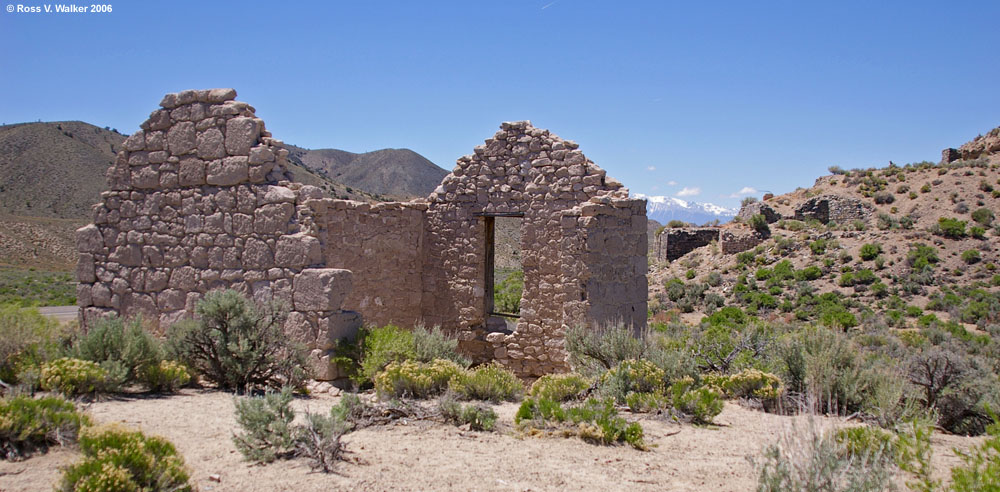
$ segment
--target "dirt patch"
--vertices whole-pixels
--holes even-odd
[[[280,461],[263,467],[245,464],[230,439],[236,428],[231,394],[212,391],[186,390],[174,396],[128,398],[94,403],[87,411],[99,423],[119,422],[168,439],[176,445],[192,473],[192,481],[201,491],[440,490],[616,490],[747,491],[755,489],[756,475],[746,456],[756,454],[792,424],[804,429],[806,417],[789,417],[763,413],[727,403],[714,428],[680,425],[651,418],[641,419],[652,450],[645,452],[623,446],[607,447],[591,445],[577,439],[520,437],[512,427],[516,403],[497,406],[503,428],[496,433],[479,433],[430,422],[403,422],[386,427],[365,429],[345,436],[349,461],[341,464],[335,475],[312,472],[305,460]],[[61,449],[18,463],[0,462],[0,492],[47,490],[59,480],[60,468],[78,459],[79,452]],[[934,435],[935,467],[942,478],[949,467],[959,463],[951,448],[968,448],[982,439]],[[295,400],[294,405],[298,411],[326,412],[340,398],[325,395]],[[843,425],[840,419],[818,417],[820,425]]]

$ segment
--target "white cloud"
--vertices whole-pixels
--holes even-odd
[[[651,165],[649,167],[648,165],[646,169],[649,171],[655,171],[656,169],[656,167]]]
[[[699,187],[695,187],[691,188],[689,187],[685,187],[675,194],[679,197],[695,196],[700,195],[701,191]]]
[[[752,187],[745,186],[735,193],[729,195],[729,198],[739,198],[743,196],[750,195],[758,194],[758,190]]]
[[[666,183],[669,186],[677,186],[678,184],[676,181],[672,180],[671,180]]]

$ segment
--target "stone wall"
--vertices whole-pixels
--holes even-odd
[[[413,326],[422,320],[423,287],[422,282],[426,203],[382,203],[374,205],[355,201],[324,199],[310,202],[318,219],[326,266],[351,270],[354,274],[353,289],[344,302],[345,309],[364,313],[366,323],[380,325],[392,323],[402,326]]]
[[[657,237],[653,248],[656,261],[665,262],[673,261],[698,248],[719,240],[719,228],[666,228]]]
[[[765,203],[758,201],[743,205],[737,215],[741,222],[745,224],[749,223],[751,218],[755,215],[763,215],[768,224],[773,223],[781,219],[781,216],[771,207]]]
[[[762,243],[767,238],[759,232],[745,228],[740,227],[736,228],[727,228],[722,230],[720,234],[720,248],[723,254],[734,254],[749,250]]]
[[[78,230],[81,321],[86,325],[105,314],[142,315],[154,325],[166,325],[193,314],[195,304],[209,289],[233,288],[261,302],[278,300],[290,311],[285,327],[289,335],[310,345],[320,374],[333,377],[326,352],[337,338],[353,336],[362,320],[372,324],[438,325],[460,336],[460,347],[479,361],[497,359],[524,377],[568,369],[563,343],[566,328],[622,322],[638,330],[645,328],[647,248],[645,201],[628,198],[628,190],[579,152],[578,145],[524,122],[504,123],[500,131],[459,162],[427,200],[373,205],[324,197],[318,188],[288,182],[286,149],[268,133],[250,105],[236,101],[233,89],[168,94],[140,130],[128,138],[109,173],[110,189],[95,208],[94,224]],[[511,330],[486,311],[486,223],[490,216],[521,216],[520,249],[525,285],[517,327]]]
[[[84,328],[97,318],[114,312],[126,317],[141,316],[151,327],[161,329],[193,313],[196,302],[211,289],[232,288],[261,302],[280,301],[289,312],[286,328],[292,336],[316,349],[329,346],[329,333],[343,331],[343,322],[353,314],[343,312],[340,306],[351,286],[351,271],[325,268],[320,240],[306,201],[322,197],[319,188],[287,182],[286,151],[267,131],[248,104],[234,101],[236,91],[219,89],[166,95],[159,108],[127,140],[108,174],[111,190],[103,193],[94,210],[94,223],[78,230],[78,301]]]
[[[857,220],[867,221],[871,218],[874,208],[856,199],[834,195],[822,195],[808,200],[798,207],[795,212],[795,219],[800,220],[816,219],[825,224],[832,222],[844,224]]]

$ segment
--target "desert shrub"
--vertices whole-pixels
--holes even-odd
[[[720,273],[713,271],[708,274],[705,281],[709,286],[716,287],[722,284],[722,277]]]
[[[61,358],[44,364],[41,369],[40,385],[43,389],[62,393],[70,396],[103,391],[108,381],[108,372],[95,362],[69,358]]]
[[[782,363],[783,379],[788,390],[805,395],[820,409],[829,413],[851,413],[865,409],[872,399],[872,395],[882,387],[897,383],[898,376],[863,358],[860,349],[846,336],[831,330],[807,326],[804,330],[789,335],[782,342],[779,352]]]
[[[871,270],[867,269],[862,269],[855,272],[854,277],[854,284],[869,285],[873,283],[879,279]]]
[[[932,188],[930,183],[925,183],[920,189],[921,194],[922,193],[928,193],[930,192]]]
[[[912,419],[898,426],[898,438],[896,443],[897,463],[902,470],[911,474],[913,479],[905,483],[909,489],[924,492],[932,492],[939,489],[941,482],[932,478],[932,471],[931,458],[932,450],[930,442],[930,438],[933,427],[928,421]]]
[[[409,360],[401,362],[391,362],[374,379],[375,388],[380,396],[424,398],[441,393],[448,388],[449,380],[463,372],[462,368],[452,361],[442,359],[438,359],[429,363],[425,363]]]
[[[29,383],[29,381],[22,381],[22,373],[60,355],[62,342],[65,337],[65,330],[52,318],[41,315],[35,308],[21,308],[11,305],[0,305],[0,380],[8,384]]]
[[[292,387],[285,387],[279,392],[270,391],[259,397],[236,397],[235,402],[236,420],[242,431],[232,437],[237,448],[246,460],[264,463],[271,462],[280,457],[287,456],[292,453],[295,443],[295,432],[292,422],[295,416],[290,404],[292,399]]]
[[[681,228],[686,227],[689,225],[687,223],[681,220],[674,219],[674,220],[669,221],[666,225],[667,228]]]
[[[550,374],[544,375],[534,382],[529,390],[528,395],[533,398],[561,401],[572,399],[590,387],[590,383],[587,379],[580,375],[575,373],[566,373],[562,374]]]
[[[78,359],[92,361],[100,365],[108,373],[108,386],[112,389],[118,389],[124,385],[137,382],[149,366],[158,364],[162,357],[162,351],[159,341],[143,329],[141,318],[126,321],[116,316],[111,316],[100,320],[85,333],[77,337],[70,352],[72,356]]]
[[[463,367],[468,367],[470,362],[467,358],[458,353],[458,339],[445,334],[440,328],[436,326],[429,330],[422,326],[416,326],[412,332],[413,338],[413,351],[415,360],[422,362],[431,362],[437,359],[449,360]]]
[[[968,205],[963,201],[956,204],[956,205],[953,210],[955,213],[959,214],[963,214],[968,213],[969,209]]]
[[[468,425],[471,430],[482,431],[492,431],[495,427],[498,417],[495,411],[491,407],[477,403],[473,404],[464,405],[454,399],[446,396],[439,401],[438,407],[443,418],[448,422],[458,425]]]
[[[153,392],[175,392],[177,389],[186,385],[191,381],[191,377],[186,367],[176,361],[168,361],[164,360],[156,364],[147,365],[141,377],[143,383]]]
[[[984,226],[989,227],[992,223],[995,217],[993,211],[987,208],[980,208],[972,212],[971,217],[975,222]]]
[[[931,266],[938,263],[939,259],[937,255],[937,250],[930,246],[925,245],[921,243],[913,244],[907,254],[907,264],[916,270],[920,270],[927,266]]]
[[[112,425],[85,429],[80,435],[80,446],[84,456],[83,460],[65,469],[58,489],[64,492],[82,491],[191,491],[195,489],[188,483],[189,473],[185,468],[183,460],[172,443],[160,437],[146,436],[140,433]]]
[[[65,445],[74,443],[81,428],[89,423],[89,419],[76,411],[74,404],[58,397],[48,397],[36,399],[23,395],[10,398],[0,399],[0,451],[5,459],[12,460],[22,459],[36,450],[44,450],[51,445]]]
[[[888,204],[892,203],[896,200],[894,196],[891,192],[885,191],[874,193],[874,200],[876,204]]]
[[[852,456],[845,444],[839,442],[833,432],[827,432],[817,429],[815,423],[810,420],[809,427],[805,432],[795,431],[785,433],[777,443],[769,446],[764,450],[762,458],[753,461],[758,470],[757,491],[762,492],[836,492],[843,491],[860,492],[889,490],[893,488],[891,461],[878,451],[866,453],[859,457]]]
[[[648,344],[644,339],[636,337],[632,331],[621,324],[613,324],[596,330],[582,326],[571,327],[567,330],[565,346],[570,356],[570,362],[574,369],[588,375],[598,374],[617,365],[623,360],[643,358],[648,348]]]
[[[882,248],[880,244],[876,243],[868,243],[863,245],[860,249],[859,254],[860,258],[865,261],[869,261],[875,259],[878,255],[882,253]]]
[[[895,434],[878,427],[863,425],[864,426],[849,427],[838,429],[834,435],[837,442],[844,446],[844,450],[847,455],[854,458],[863,458],[867,456],[880,456],[893,461],[897,453],[898,444]]]
[[[558,430],[563,435],[575,435],[588,442],[607,445],[626,442],[637,449],[646,449],[642,427],[637,423],[629,423],[618,415],[612,399],[600,400],[591,397],[578,406],[564,408],[557,402],[551,400],[526,398],[522,403],[515,415],[515,424],[523,429]]]
[[[905,364],[907,378],[919,391],[919,401],[926,408],[934,408],[938,416],[937,424],[953,433],[968,435],[977,435],[983,433],[990,421],[988,407],[996,405],[992,387],[995,382],[995,376],[982,370],[983,363],[960,352],[961,349],[950,345],[926,347],[908,357]]]
[[[937,228],[933,231],[934,233],[948,238],[959,239],[966,236],[966,226],[967,222],[952,218],[941,217],[938,221]]]
[[[873,295],[878,298],[883,298],[887,296],[889,292],[888,286],[880,281],[871,284],[870,289]]]
[[[414,336],[412,332],[391,324],[381,327],[374,327],[362,329],[358,336],[358,344],[360,353],[359,368],[353,379],[360,384],[373,382],[374,377],[392,362],[409,360],[417,358],[414,346]]]
[[[756,214],[751,216],[747,224],[754,230],[762,234],[766,235],[770,233],[770,229],[767,222],[766,217],[762,214]]]
[[[522,270],[515,270],[507,275],[502,281],[496,283],[494,287],[494,296],[495,310],[498,312],[516,314],[520,312],[520,304],[524,287],[524,274]]]
[[[350,425],[343,419],[332,415],[306,413],[303,424],[296,429],[295,448],[294,452],[296,456],[305,457],[310,461],[312,469],[328,472],[333,470],[337,461],[341,459],[343,453],[342,436],[350,430]]]
[[[486,400],[495,402],[506,401],[516,401],[524,392],[523,383],[509,370],[496,363],[490,363],[471,370],[459,373],[450,380],[449,388],[462,397],[467,399]]]
[[[751,398],[766,401],[778,399],[784,391],[781,379],[776,375],[753,368],[748,368],[731,375],[724,375],[713,377],[705,376],[705,385],[712,387],[719,387],[727,397],[744,398]]]
[[[810,249],[814,255],[821,255],[825,253],[828,246],[828,241],[825,239],[818,239],[809,243]]]
[[[822,276],[822,270],[818,267],[814,265],[810,265],[796,272],[796,277],[802,280],[808,281],[812,281],[817,279]]]
[[[661,393],[666,389],[665,372],[650,361],[639,359],[630,359],[621,362],[601,376],[599,383],[599,391],[603,396],[614,399],[619,403],[625,403],[626,395],[633,392],[638,393]]]
[[[1000,423],[994,415],[994,421],[987,429],[988,439],[968,452],[955,451],[963,461],[963,465],[951,469],[952,489],[957,492],[1000,491]]]
[[[971,249],[964,251],[961,255],[961,259],[967,264],[973,264],[979,262],[981,259],[981,253],[977,250]]]
[[[722,396],[718,391],[704,386],[700,387],[693,387],[694,381],[691,377],[687,377],[673,383],[669,389],[672,404],[675,409],[691,417],[693,423],[710,424],[723,409],[724,403]]]
[[[838,285],[842,287],[849,287],[855,285],[855,276],[853,272],[844,272],[838,280]]]
[[[211,291],[197,304],[196,313],[200,319],[176,324],[171,329],[173,350],[187,366],[202,374],[223,389],[243,392],[256,387],[279,387],[285,385],[300,385],[304,377],[305,357],[301,348],[294,344],[284,333],[281,314],[274,308],[259,309],[235,290]]]

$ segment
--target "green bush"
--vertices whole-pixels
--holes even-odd
[[[925,245],[921,243],[915,243],[907,253],[907,264],[915,270],[922,270],[923,268],[937,264],[939,260],[936,249],[930,246]]]
[[[822,270],[818,267],[814,265],[810,265],[796,272],[796,276],[802,280],[808,281],[812,281],[818,279],[822,276]]]
[[[973,220],[977,223],[982,225],[986,227],[990,226],[995,218],[993,211],[987,208],[980,208],[972,212],[971,216]]]
[[[776,375],[752,368],[748,368],[731,375],[712,375],[704,377],[706,386],[717,387],[724,392],[726,396],[738,398],[752,398],[767,401],[777,400],[784,393],[784,387],[780,378]]]
[[[70,396],[103,391],[107,383],[108,373],[95,362],[69,358],[61,358],[44,364],[41,369],[40,383],[42,388],[46,390],[59,392]]]
[[[981,259],[981,253],[977,250],[971,249],[964,251],[961,255],[961,259],[967,264],[973,264],[979,262]]]
[[[553,430],[561,431],[561,435],[575,435],[588,442],[607,445],[618,443],[627,443],[637,449],[646,449],[643,428],[637,423],[629,423],[618,415],[612,399],[600,400],[591,397],[578,406],[564,408],[553,400],[525,398],[515,416],[515,424],[524,429]]]
[[[766,217],[762,214],[756,214],[751,216],[747,224],[754,230],[761,234],[766,235],[770,234],[770,229]]]
[[[953,239],[959,239],[966,236],[966,221],[962,221],[955,218],[949,218],[941,217],[938,222],[935,233]]]
[[[159,341],[143,329],[141,319],[137,318],[127,322],[115,316],[101,319],[76,339],[70,352],[73,357],[97,363],[108,373],[108,385],[110,389],[119,389],[124,385],[138,382],[148,367],[159,363],[162,358],[162,351]]]
[[[354,379],[360,384],[374,381],[374,377],[392,362],[401,362],[407,360],[416,359],[416,353],[413,333],[391,324],[381,327],[364,328],[358,336],[358,342],[361,354],[360,359],[360,367]]]
[[[147,366],[142,375],[142,382],[153,392],[174,392],[181,387],[185,386],[191,381],[191,377],[186,368],[180,362],[163,360],[158,363]]]
[[[825,239],[818,239],[809,243],[810,249],[814,255],[821,255],[825,253],[828,246],[828,241]]]
[[[6,460],[19,460],[29,455],[36,450],[44,450],[51,445],[65,445],[74,443],[81,428],[91,422],[87,417],[77,412],[74,404],[58,397],[48,397],[36,399],[22,395],[11,398],[0,399],[0,452]]]
[[[1000,423],[994,415],[994,422],[987,429],[988,439],[968,452],[955,451],[963,461],[963,465],[951,469],[952,489],[956,492],[966,492],[995,491],[1000,490]]]
[[[279,392],[269,391],[261,397],[238,397],[235,401],[236,420],[242,432],[233,436],[233,441],[244,458],[250,461],[265,463],[273,461],[278,458],[291,455],[295,442],[295,431],[292,423],[295,416],[290,404],[292,399],[292,388],[286,387]]]
[[[34,308],[21,308],[10,305],[0,305],[0,380],[7,384],[28,383],[29,387],[34,382],[25,380],[22,376],[29,372],[37,373],[37,367],[46,362],[59,356],[62,350],[62,342],[67,333],[56,320],[42,315]]]
[[[195,489],[188,483],[189,473],[185,468],[183,460],[177,453],[173,444],[163,438],[146,436],[137,431],[130,431],[113,425],[86,429],[80,435],[80,445],[84,456],[83,460],[65,469],[59,489],[64,492],[93,491],[191,491]]]
[[[706,387],[694,387],[694,379],[687,377],[673,383],[669,389],[673,407],[677,410],[692,417],[693,423],[711,424],[716,416],[722,411],[724,404],[721,394],[716,390]]]
[[[379,396],[425,398],[442,393],[447,389],[451,379],[465,371],[459,366],[450,360],[438,359],[428,363],[423,363],[415,361],[391,362],[374,379],[375,388]]]
[[[522,270],[515,270],[509,274],[501,281],[494,285],[494,308],[496,312],[505,313],[516,314],[520,313],[520,304],[524,287],[524,275]]]
[[[312,469],[318,469],[328,473],[333,470],[337,461],[341,459],[343,452],[343,447],[341,441],[342,436],[350,430],[350,425],[344,420],[333,415],[327,415],[307,413],[305,417],[305,423],[297,429],[297,436],[295,446],[295,454],[310,460]]]
[[[868,453],[860,457],[851,456],[846,445],[839,442],[833,433],[819,431],[811,420],[808,432],[791,432],[782,436],[778,443],[770,445],[766,448],[761,459],[753,461],[758,470],[757,492],[879,492],[892,489],[892,459],[886,459],[880,452]]]
[[[565,347],[570,356],[569,360],[574,369],[588,375],[595,375],[618,365],[621,361],[642,358],[649,348],[645,339],[636,337],[633,331],[620,324],[614,324],[597,330],[582,326],[571,327],[566,333]]]
[[[462,367],[467,367],[471,364],[468,359],[458,353],[458,339],[445,334],[437,325],[430,330],[418,325],[412,330],[413,340],[413,349],[415,360],[422,362],[431,362],[438,359],[450,360]]]
[[[876,243],[868,243],[863,245],[860,249],[859,254],[862,260],[867,261],[873,260],[882,252],[882,248],[880,244]]]
[[[587,379],[580,375],[575,373],[565,373],[563,374],[548,374],[541,377],[533,383],[528,393],[529,397],[540,399],[547,399],[555,401],[563,401],[571,399],[575,397],[590,387],[590,383]]]
[[[305,357],[302,348],[294,344],[284,332],[282,325],[283,317],[274,309],[258,309],[248,300],[234,290],[211,291],[197,304],[196,313],[199,319],[175,324],[170,331],[172,349],[186,365],[217,384],[222,389],[243,392],[256,387],[280,387],[286,385],[301,385],[304,377]]]
[[[495,402],[506,401],[516,401],[524,392],[523,383],[510,371],[496,363],[490,363],[458,374],[450,380],[449,388],[465,399],[487,400]]]
[[[630,393],[661,393],[665,391],[666,385],[666,376],[664,370],[649,361],[641,359],[630,359],[621,362],[601,376],[599,383],[599,391],[604,397],[612,398],[619,403],[625,403],[626,395]]]
[[[838,429],[834,435],[837,443],[843,446],[846,454],[854,459],[862,459],[867,456],[881,456],[891,460],[897,455],[897,446],[896,435],[892,433],[877,427],[862,425],[863,426],[850,427]]]
[[[452,398],[445,397],[440,400],[439,405],[439,409],[444,419],[448,422],[458,425],[468,425],[471,430],[482,431],[492,431],[495,427],[498,417],[495,411],[490,407],[480,404],[474,404],[464,405]]]
[[[972,238],[983,240],[985,237],[986,230],[983,227],[974,226],[970,228],[969,234]]]

